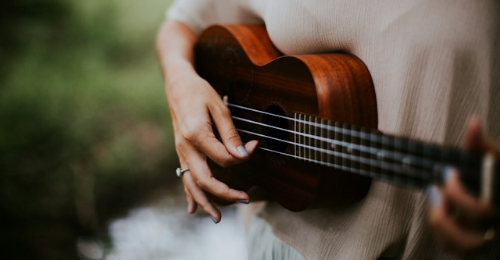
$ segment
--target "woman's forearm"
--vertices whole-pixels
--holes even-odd
[[[203,79],[197,75],[193,65],[193,49],[198,36],[184,23],[176,21],[169,21],[162,25],[157,38],[157,50],[163,73],[165,77],[165,90],[169,106],[175,138],[176,149],[179,159],[180,167],[186,171],[182,176],[189,213],[194,213],[199,205],[206,213],[210,215],[215,223],[220,222],[221,214],[206,194],[208,193],[227,201],[239,201],[248,202],[249,198],[245,192],[233,189],[213,177],[210,168],[207,163],[207,157],[222,167],[240,163],[248,159],[257,146],[257,141],[253,141],[243,144],[231,119],[229,110],[215,90]],[[214,127],[221,133],[219,141],[214,133]]]
[[[169,92],[168,86],[179,77],[186,76],[185,74],[189,74],[196,73],[193,66],[193,48],[197,38],[197,35],[185,24],[179,21],[166,21],[161,27],[157,39],[157,52],[165,79],[167,88],[166,91]]]

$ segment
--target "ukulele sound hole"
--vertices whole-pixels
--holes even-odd
[[[281,152],[285,152],[288,145],[287,141],[289,140],[289,129],[288,120],[282,117],[287,117],[284,111],[278,105],[273,105],[266,110],[267,113],[264,117],[264,123],[269,126],[264,128],[265,134],[268,138],[265,139],[267,146],[267,148],[273,150]]]

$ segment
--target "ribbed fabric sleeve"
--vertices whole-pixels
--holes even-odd
[[[174,2],[166,13],[167,19],[172,20],[179,20],[190,26],[197,34],[207,27],[214,24],[227,23],[263,23],[263,21],[246,6],[246,1],[240,0],[227,1],[221,0],[185,0]]]

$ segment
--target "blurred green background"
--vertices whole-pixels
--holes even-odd
[[[164,17],[164,13],[171,0],[99,0],[79,1],[51,0],[18,0],[2,2],[0,10],[0,194],[1,252],[9,259],[79,259],[75,247],[76,239],[84,237],[97,238],[109,244],[106,228],[111,220],[124,214],[131,208],[158,196],[165,196],[170,192],[178,192],[179,186],[174,174],[177,161],[174,149],[168,110],[163,91],[163,81],[155,53],[156,32]]]

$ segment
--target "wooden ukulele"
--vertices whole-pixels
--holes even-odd
[[[231,111],[233,120],[243,140],[260,140],[260,145],[249,161],[228,169],[222,169],[212,165],[214,176],[235,189],[248,191],[251,187],[258,187],[287,209],[294,211],[300,211],[310,207],[354,202],[362,199],[369,189],[372,178],[410,187],[425,188],[431,183],[441,183],[443,168],[451,164],[460,170],[462,180],[471,192],[499,205],[500,197],[498,190],[500,183],[500,168],[491,156],[472,154],[450,147],[443,147],[404,138],[385,135],[376,130],[377,124],[376,95],[369,72],[361,60],[352,55],[343,53],[284,56],[273,46],[263,25],[217,25],[209,28],[203,32],[195,48],[196,66],[199,75],[208,81],[225,100]]]

